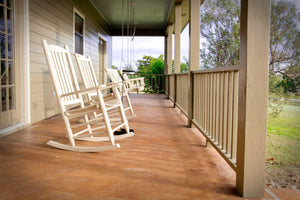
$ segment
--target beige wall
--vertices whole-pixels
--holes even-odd
[[[85,16],[85,41],[84,54],[91,56],[96,73],[98,73],[98,50],[99,35],[106,41],[107,49],[107,67],[111,66],[112,60],[112,39],[105,29],[105,24],[100,25],[101,23],[98,16],[93,8],[88,1],[72,0],[66,0],[62,1],[56,0],[29,0],[29,31],[30,53],[30,72],[31,106],[31,119],[32,123],[45,119],[59,113],[56,97],[54,95],[54,90],[41,43],[41,39],[46,39],[49,44],[56,44],[62,46],[65,44],[69,45],[70,51],[73,51],[73,7],[74,7]]]

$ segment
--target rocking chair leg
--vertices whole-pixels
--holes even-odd
[[[74,146],[75,148],[75,140],[74,140],[72,131],[70,127],[70,123],[68,119],[66,118],[68,117],[63,116],[63,119],[65,123],[67,131],[68,137],[69,140],[73,148]]]
[[[130,133],[127,119],[126,118],[125,112],[123,106],[124,105],[120,102],[120,106],[119,108],[121,115],[122,122],[125,123],[126,134],[127,133],[129,134]],[[115,88],[116,92],[115,92],[117,96],[117,97],[119,100],[120,101],[121,97],[120,99],[120,95],[119,93]],[[131,105],[131,104],[129,99],[128,97],[129,102],[128,100],[130,107]],[[133,109],[132,112],[133,114]],[[128,93],[127,94],[128,96]],[[132,107],[131,108],[132,110]]]
[[[105,105],[102,95],[101,91],[98,90],[98,96],[102,98],[99,98],[100,105],[103,113],[104,121],[106,125],[106,127],[110,140],[113,146],[114,144],[115,146],[115,142],[111,126],[108,116],[106,108],[103,106]]]
[[[131,102],[129,97],[129,93],[126,94],[126,99],[128,104],[130,108],[131,114],[134,115],[135,115],[133,110]]]

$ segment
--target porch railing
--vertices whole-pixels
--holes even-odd
[[[188,110],[188,100],[189,82],[189,74],[187,73],[177,73],[179,74],[174,74],[174,75],[170,77],[170,96],[171,96],[173,101],[177,107],[179,107],[187,116]],[[176,87],[176,91],[175,89]]]
[[[191,121],[201,132],[205,136],[207,140],[222,156],[235,171],[236,169],[237,137],[237,128],[238,96],[238,86],[239,66],[232,66],[230,67],[225,67],[199,71],[193,71],[189,73],[172,74],[166,75],[166,81],[167,85],[166,92],[174,103]],[[189,93],[189,87],[192,88],[190,96]]]
[[[175,83],[174,85],[175,81],[175,74],[169,76],[169,82],[168,80],[169,86],[169,95],[172,100],[175,101]]]
[[[209,143],[214,147],[233,169],[236,170],[237,144],[238,89],[239,71],[239,66],[231,66],[198,71],[193,71],[189,73],[180,73],[164,75],[162,74],[128,74],[129,78],[141,77],[145,77],[145,93],[160,93],[165,92],[174,103],[174,107],[177,106],[190,120],[200,131],[206,138]]]

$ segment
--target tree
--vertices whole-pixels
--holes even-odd
[[[155,58],[151,56],[145,56],[144,54],[143,59],[137,61],[138,69],[142,76],[146,77],[145,78],[145,92],[148,93],[154,93],[163,91],[163,78],[160,77],[162,76],[155,76],[154,74],[164,74],[164,62],[163,55],[161,55],[157,58]],[[152,75],[149,76],[149,74],[153,74]]]
[[[181,74],[182,72],[186,72],[189,71],[189,60],[185,57],[183,57],[184,62],[180,64],[180,70]]]
[[[147,74],[164,74],[164,62],[163,55],[161,55],[157,58],[151,57],[153,56],[148,56],[144,55],[143,58],[143,59],[137,61],[138,69],[140,73]],[[183,57],[184,62],[180,64],[180,72],[185,72],[189,70],[189,63],[188,59],[184,57],[184,59]],[[172,62],[172,70],[174,73],[174,59]]]
[[[272,1],[270,35],[270,52],[269,71],[270,75],[274,75],[279,74],[283,75],[283,79],[281,84],[284,88],[286,92],[296,92],[297,87],[300,83],[299,81],[300,75],[300,29],[299,25],[300,21],[300,12],[296,10],[295,2],[291,1],[276,0]]]
[[[139,72],[145,74],[163,74],[164,72],[164,62],[163,55],[161,55],[157,58],[155,58],[151,56],[146,56],[144,55],[142,60],[138,60],[137,63]]]
[[[117,67],[113,65],[112,64],[112,69],[118,69],[118,67]]]
[[[212,0],[210,1],[206,1],[201,8],[201,39],[204,38],[204,42],[201,43],[204,48],[201,48],[200,53],[201,59],[201,64],[203,68],[213,68],[222,66],[233,65],[239,64],[239,52],[240,38],[239,34],[240,28],[240,6],[238,0],[227,1],[229,0]]]
[[[240,38],[240,6],[238,0],[226,1],[228,0],[211,0],[204,3],[201,9],[201,37],[204,38],[202,44],[203,48],[200,49],[201,65],[204,68],[211,68],[229,65],[234,65],[239,64]],[[296,6],[294,1],[278,0],[273,0],[271,6],[270,42],[269,73],[274,76],[279,74],[283,75],[280,86],[283,87],[285,92],[295,92],[300,89],[300,29],[299,25],[300,19],[300,12],[296,10]]]

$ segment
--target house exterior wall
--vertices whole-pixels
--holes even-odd
[[[30,67],[31,112],[31,122],[33,123],[52,116],[60,112],[56,98],[54,93],[54,89],[46,61],[41,42],[42,39],[46,39],[49,44],[54,44],[62,46],[66,44],[69,46],[71,53],[73,53],[73,11],[75,7],[85,18],[84,54],[85,55],[90,55],[96,72],[99,78],[99,71],[98,67],[99,59],[99,35],[106,43],[107,67],[110,67],[112,63],[112,39],[104,23],[99,22],[99,15],[93,7],[88,1],[74,0],[66,0],[62,1],[56,0],[29,0],[29,23]],[[74,57],[73,59],[75,68],[77,68]],[[82,79],[78,78],[80,82]]]

